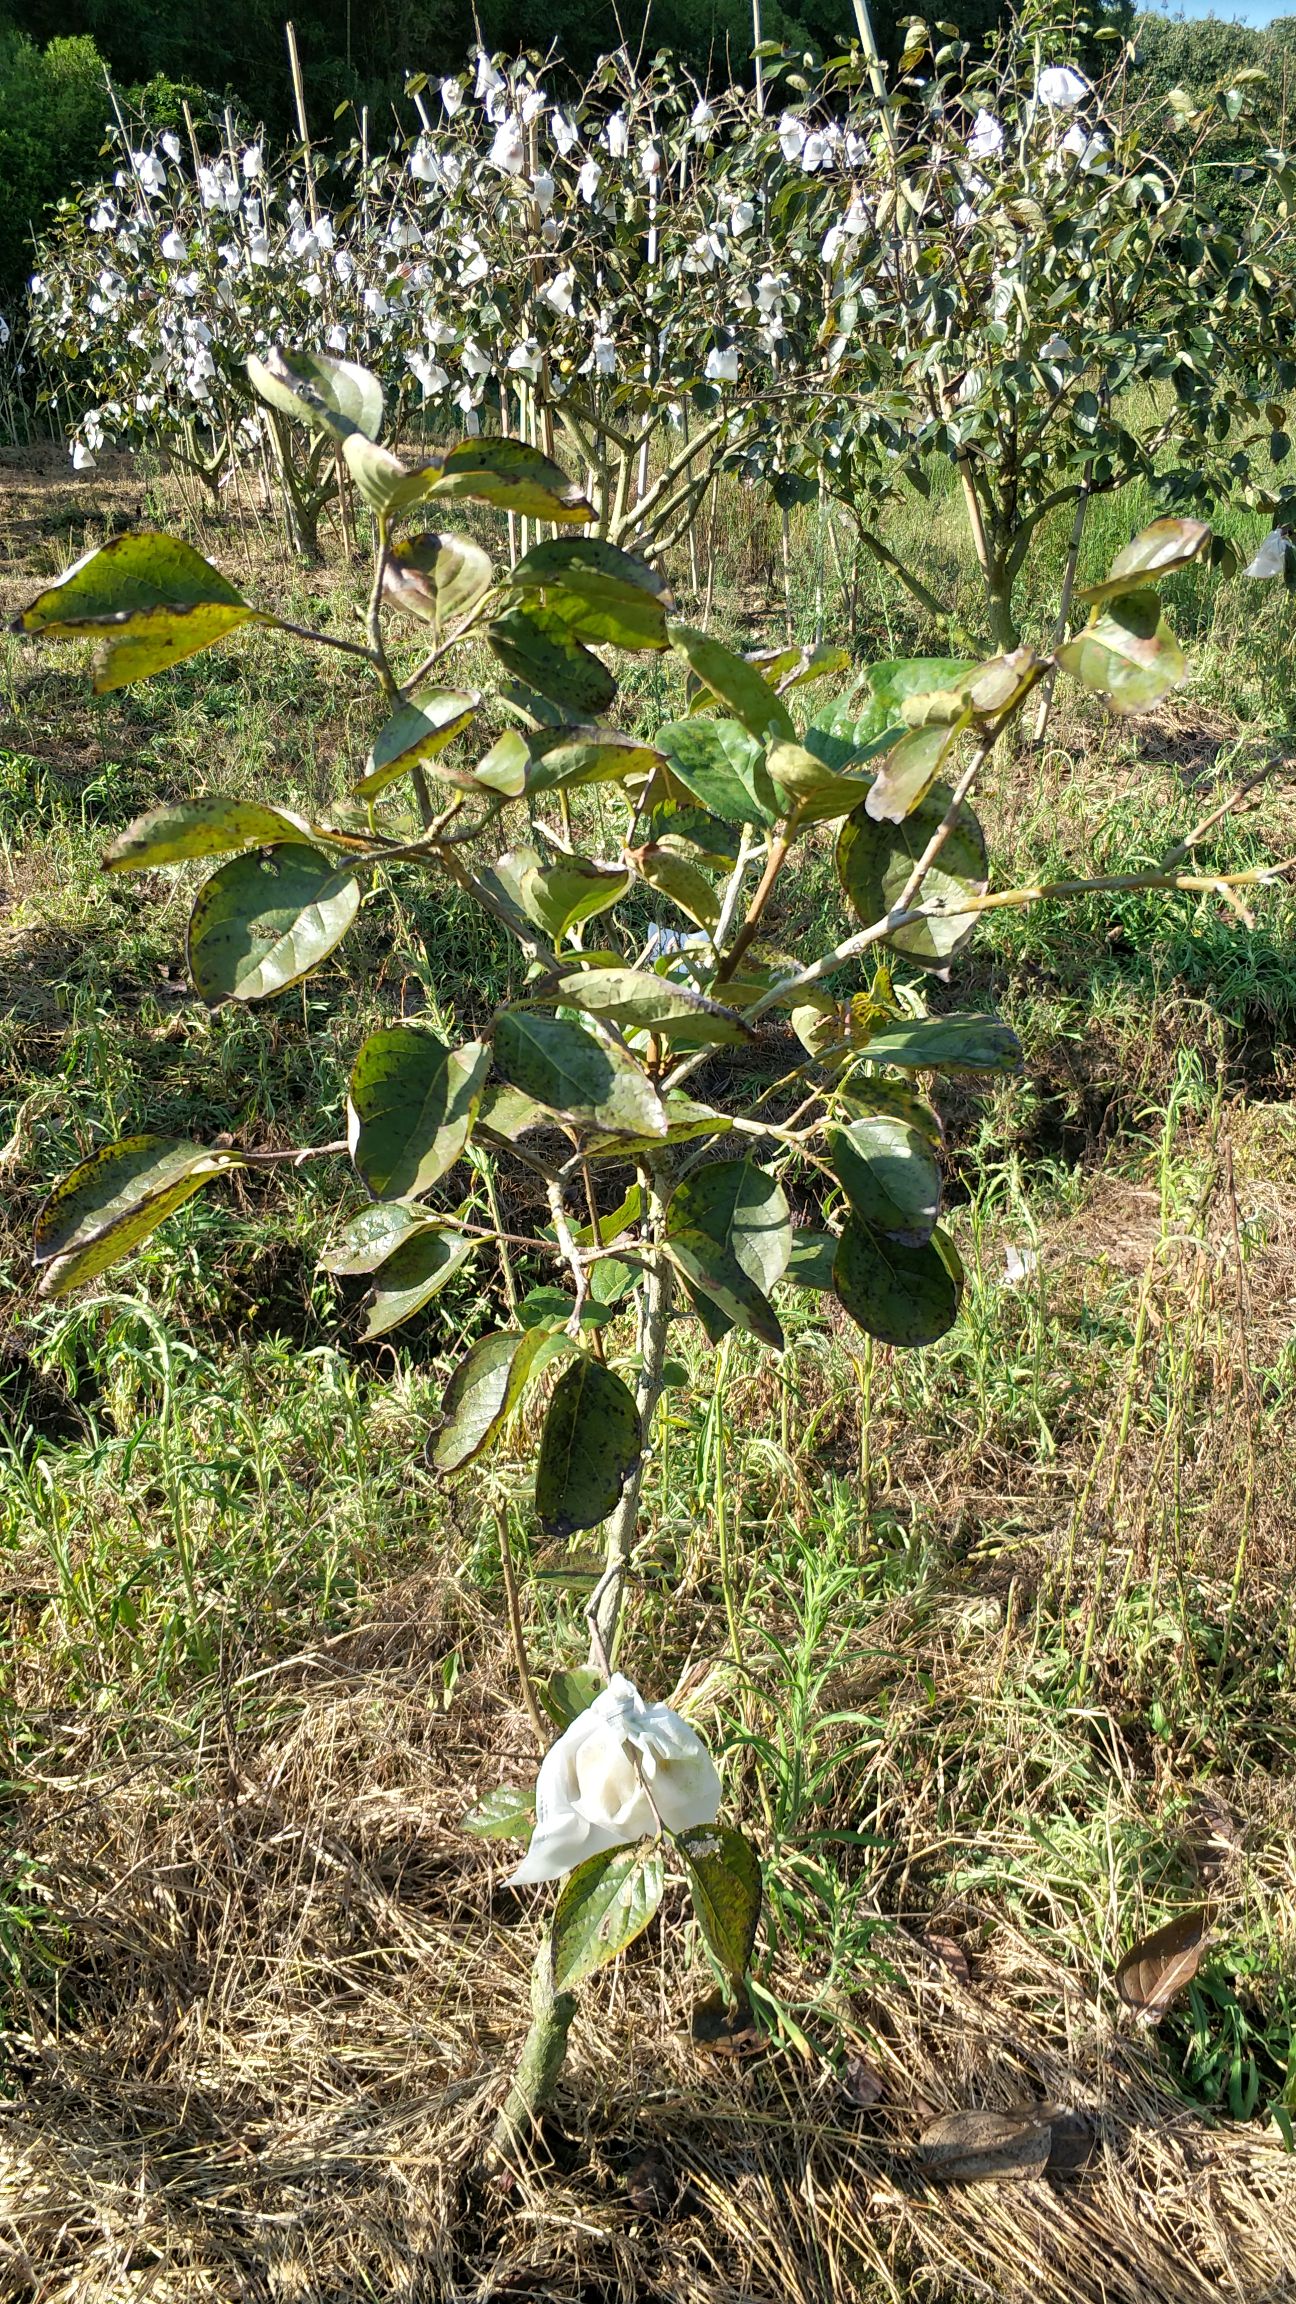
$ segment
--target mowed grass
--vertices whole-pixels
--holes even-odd
[[[103,842],[156,798],[204,788],[324,805],[374,735],[377,705],[332,659],[253,635],[120,696],[91,699],[79,653],[5,648],[0,737],[0,1553],[8,1603],[1,1766],[14,1853],[0,1901],[9,2298],[451,2296],[657,2297],[1280,2296],[1296,2250],[1292,1607],[1296,1261],[1293,896],[1261,893],[1250,929],[1216,897],[1103,895],[996,917],[932,1003],[1000,1009],[1024,1038],[1023,1079],[943,1090],[951,1222],[970,1282],[959,1325],[924,1354],[876,1349],[811,1295],[791,1301],[782,1360],[682,1325],[653,1455],[624,1663],[648,1693],[681,1697],[722,1755],[731,1809],[761,1846],[768,1901],[753,1999],[770,2047],[750,2065],[707,2057],[688,2027],[710,1978],[690,1928],[662,1927],[585,1996],[549,2166],[501,2191],[478,2168],[491,2108],[525,2025],[525,1976],[548,1899],[502,1890],[500,1854],[458,1830],[473,1794],[536,1765],[505,1636],[498,1514],[509,1514],[537,1667],[579,1661],[594,1543],[542,1544],[528,1508],[529,1426],[457,1488],[434,1481],[423,1452],[462,1342],[502,1318],[500,1276],[481,1260],[426,1314],[378,1346],[358,1342],[358,1285],[320,1277],[318,1251],[360,1194],[344,1159],[218,1183],[82,1300],[38,1302],[26,1246],[43,1191],[93,1145],[143,1126],[282,1149],[337,1138],[351,1054],[379,1019],[438,1010],[478,1021],[512,981],[510,955],[462,902],[412,881],[373,899],[334,962],[265,1010],[208,1015],[184,989],[183,927],[198,872],[103,877]],[[1169,588],[1193,674],[1171,706],[1121,730],[1063,701],[1046,746],[997,759],[982,802],[998,886],[1153,865],[1245,775],[1270,773],[1200,854],[1219,870],[1291,852],[1292,616],[1285,597],[1188,573]],[[211,519],[128,467],[84,496],[55,475],[16,472],[4,584],[9,606],[123,516],[185,529],[257,596],[346,629],[358,576],[294,577],[249,526]],[[937,2111],[1045,2101],[1078,2116],[1087,2164],[1042,2185],[932,2189],[911,2176],[913,2141]],[[861,663],[934,641],[811,512],[793,534],[794,628],[848,639]],[[735,491],[700,541],[716,627],[751,644],[783,628],[781,534]],[[1198,1979],[1154,2033],[1120,2016],[1110,1976],[1139,1933],[1209,1898],[1214,1938]],[[806,950],[839,919],[828,840],[817,840],[781,895],[772,937]],[[976,600],[951,500],[917,508],[908,541],[971,622]],[[1047,631],[1066,534],[1045,537],[1030,571],[1026,628]],[[1144,514],[1132,503],[1095,512],[1084,572],[1095,575]],[[635,674],[626,713],[647,728],[675,707],[667,673]]]

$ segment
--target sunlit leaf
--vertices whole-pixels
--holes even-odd
[[[380,1201],[363,1207],[344,1225],[335,1242],[319,1257],[319,1268],[336,1276],[366,1275],[374,1271],[404,1243],[414,1231],[427,1227],[430,1221],[427,1211],[410,1203]]]
[[[470,499],[527,517],[579,525],[594,518],[594,509],[581,490],[553,461],[521,441],[506,437],[485,437],[463,441],[443,459],[439,479],[433,492],[438,498]]]
[[[1114,557],[1107,578],[1077,592],[1077,599],[1090,606],[1160,579],[1200,558],[1210,543],[1212,532],[1208,523],[1170,515],[1156,520],[1142,530]]]
[[[528,789],[536,793],[649,776],[662,765],[662,755],[654,748],[611,729],[562,729],[534,736],[531,743],[532,763],[528,776]]]
[[[749,1968],[763,1900],[760,1862],[750,1841],[737,1829],[712,1824],[675,1835],[675,1844],[685,1861],[695,1914],[709,1949],[732,1986],[739,1983]]]
[[[92,636],[104,643],[96,659],[94,689],[103,694],[201,652],[244,624],[274,621],[249,605],[221,573],[181,539],[146,531],[131,531],[86,554],[24,608],[14,620],[15,630],[55,638]]]
[[[992,1016],[953,1013],[929,1018],[896,1020],[880,1026],[869,1034],[865,1050],[871,1060],[912,1070],[939,1069],[977,1072],[1022,1069],[1022,1046],[1013,1030]]]
[[[588,1859],[568,1876],[559,1894],[552,1925],[553,1987],[556,1993],[570,1993],[607,1964],[647,1929],[660,1903],[665,1883],[660,1849],[653,1843],[602,1853]]]
[[[502,1784],[480,1798],[460,1819],[461,1829],[475,1837],[487,1839],[528,1840],[532,1832],[535,1820],[535,1787],[521,1788]]]
[[[549,1361],[570,1349],[569,1339],[541,1327],[494,1332],[475,1343],[451,1376],[442,1405],[443,1420],[432,1447],[432,1459],[438,1470],[448,1473],[461,1469],[492,1445],[533,1379]]]
[[[236,1151],[203,1147],[188,1141],[144,1133],[100,1148],[58,1182],[41,1207],[34,1226],[33,1261],[43,1269],[42,1294],[63,1295],[90,1280],[145,1239],[216,1174],[244,1165]]]
[[[664,1237],[674,1259],[689,1280],[716,1303],[729,1321],[747,1330],[780,1351],[784,1345],[781,1327],[769,1301],[770,1292],[787,1270],[792,1244],[790,1213],[780,1184],[752,1161],[739,1159],[708,1163],[684,1179],[671,1198]]]
[[[365,773],[354,788],[358,797],[373,798],[421,764],[433,762],[446,746],[470,725],[481,704],[480,694],[453,690],[422,690],[412,701],[399,705],[379,732],[367,760]],[[474,777],[466,771],[450,775],[449,780],[470,789]]]
[[[669,764],[671,774],[712,816],[737,826],[747,823],[759,826],[773,825],[780,813],[780,802],[766,769],[761,744],[737,719],[694,718],[668,724],[657,732],[656,747]]]
[[[1142,589],[1109,597],[1080,634],[1057,651],[1057,661],[1085,687],[1102,695],[1117,716],[1132,716],[1155,707],[1183,678],[1187,669],[1184,653],[1163,615],[1156,590]]]
[[[670,641],[684,657],[699,680],[757,740],[764,742],[770,735],[794,741],[797,732],[787,707],[753,665],[712,637],[678,622],[668,625]]]
[[[523,910],[556,945],[572,927],[605,912],[620,900],[631,884],[631,873],[623,867],[604,865],[580,856],[561,856],[549,865],[530,865],[519,874],[518,893]]]
[[[563,1001],[602,1017],[625,1031],[645,1029],[679,1046],[740,1045],[755,1038],[754,1032],[735,1012],[684,985],[646,970],[602,967],[573,971],[563,977],[557,988]]]
[[[262,359],[252,354],[246,364],[253,387],[272,407],[341,441],[356,432],[376,440],[383,414],[383,393],[377,378],[362,366],[322,353],[289,352],[276,348]]]
[[[1116,1971],[1115,1981],[1118,1997],[1150,2023],[1157,2023],[1196,1975],[1208,1943],[1208,1915],[1203,1908],[1193,1908],[1137,1942],[1123,1955]]]
[[[838,1244],[834,1267],[834,1289],[844,1308],[866,1333],[890,1345],[911,1348],[932,1344],[953,1325],[962,1293],[962,1266],[948,1237],[938,1227],[924,1245],[914,1247],[877,1232],[852,1213]]]
[[[219,854],[278,844],[305,836],[308,828],[304,821],[286,812],[252,801],[205,795],[179,801],[164,802],[136,820],[110,843],[101,860],[107,872],[141,869]]]

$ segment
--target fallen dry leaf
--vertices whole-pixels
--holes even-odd
[[[923,1940],[926,1949],[949,1970],[963,1986],[970,1985],[971,1973],[967,1957],[960,1943],[952,1937],[944,1934],[928,1934]]]
[[[1186,1912],[1134,1944],[1123,1956],[1115,1972],[1116,1991],[1124,2003],[1149,2023],[1157,2023],[1197,1973],[1207,1943],[1208,1915],[1202,1906]]]
[[[1043,2172],[1051,2149],[1050,2120],[1031,2108],[1008,2111],[962,2110],[941,2115],[925,2129],[919,2141],[918,2163],[923,2174],[937,2182],[959,2183],[1025,2181]]]
[[[711,2055],[746,2060],[763,2052],[767,2044],[757,2027],[746,1994],[740,1993],[734,2005],[730,2007],[721,1991],[715,1991],[694,2006],[691,2022],[691,2037],[696,2047]]]
[[[884,2078],[878,2067],[867,2057],[861,2054],[854,2054],[847,2059],[843,2075],[844,2092],[849,2103],[859,2109],[867,2109],[878,2103],[886,2093]]]

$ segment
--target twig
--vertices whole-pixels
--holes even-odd
[[[496,1511],[501,1565],[515,1662],[525,1704],[535,1730],[539,1752],[543,1756],[552,1740],[550,1729],[537,1699],[527,1656],[512,1549],[507,1505],[498,1505]]]

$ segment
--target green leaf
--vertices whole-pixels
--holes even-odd
[[[356,1057],[347,1098],[350,1153],[363,1181],[376,1200],[416,1199],[430,1189],[461,1157],[471,1132],[489,1067],[489,1052],[481,1042],[469,1042],[456,1051],[430,1032],[405,1024],[380,1029],[366,1039]]]
[[[606,1852],[588,1859],[568,1876],[559,1895],[552,1924],[551,1951],[554,1993],[569,1993],[612,1960],[647,1929],[660,1904],[665,1884],[660,1848],[654,1843]]]
[[[634,650],[661,651],[667,649],[666,614],[668,599],[660,578],[646,564],[598,537],[575,537],[541,543],[528,552],[511,574],[514,590],[538,592],[545,603],[578,638]]]
[[[106,643],[97,658],[93,689],[101,694],[141,678],[204,650],[244,624],[274,621],[248,605],[223,575],[184,541],[155,532],[129,532],[86,554],[23,609],[13,622],[16,630],[55,638],[89,636]]]
[[[602,1245],[610,1246],[641,1220],[643,1211],[643,1192],[640,1184],[636,1183],[629,1187],[620,1203],[599,1220],[599,1240]],[[591,1246],[594,1241],[594,1229],[591,1222],[574,1230],[574,1236],[580,1246]]]
[[[780,1184],[752,1161],[739,1159],[709,1163],[684,1180],[673,1195],[667,1213],[665,1239],[672,1256],[689,1279],[716,1302],[729,1319],[781,1351],[784,1337],[768,1296],[787,1269],[792,1241],[790,1213]]]
[[[954,1324],[962,1291],[962,1270],[951,1240],[938,1227],[924,1245],[915,1247],[881,1235],[852,1214],[839,1242],[834,1267],[834,1289],[844,1308],[866,1333],[886,1343],[907,1349],[933,1343]]]
[[[894,1118],[881,1114],[826,1132],[829,1158],[855,1215],[871,1227],[908,1245],[919,1246],[930,1238],[940,1210],[941,1174],[929,1142],[915,1129]]]
[[[665,896],[699,926],[709,930],[717,926],[720,910],[720,898],[715,886],[696,865],[659,843],[650,843],[628,853],[640,878],[657,892]]]
[[[517,1307],[517,1316],[521,1325],[528,1329],[539,1326],[550,1330],[567,1327],[576,1309],[575,1297],[558,1286],[542,1284],[528,1290]],[[580,1327],[602,1328],[615,1316],[611,1307],[587,1299],[580,1314]]]
[[[599,1362],[581,1354],[562,1372],[551,1396],[542,1433],[535,1485],[535,1509],[546,1535],[562,1538],[598,1525],[614,1510],[642,1452],[641,1420],[634,1397],[623,1380]]]
[[[662,1100],[667,1122],[665,1140],[669,1143],[681,1143],[726,1132],[732,1127],[729,1117],[677,1090],[668,1092]],[[660,1148],[661,1136],[628,1137],[620,1135],[591,1136],[586,1147],[592,1157],[613,1156],[625,1159],[640,1151]]]
[[[935,725],[912,730],[884,755],[863,804],[866,814],[875,821],[899,824],[922,803],[958,743],[960,729]]]
[[[770,734],[795,741],[796,729],[786,706],[754,666],[716,639],[676,621],[668,625],[668,636],[702,684],[718,698],[754,737],[763,742]]]
[[[443,1421],[432,1448],[432,1461],[442,1473],[459,1470],[491,1446],[531,1381],[551,1359],[571,1349],[570,1340],[541,1327],[495,1332],[476,1342],[452,1374],[443,1402]]]
[[[256,848],[298,838],[308,830],[302,819],[253,801],[206,796],[162,803],[137,819],[110,843],[101,860],[105,872],[140,869],[232,851]]]
[[[1161,612],[1158,594],[1149,588],[1119,593],[1094,612],[1088,627],[1057,651],[1057,662],[1090,690],[1103,695],[1111,711],[1118,716],[1132,716],[1152,708],[1183,680],[1187,666],[1182,649]]]
[[[557,991],[563,1001],[601,1017],[625,1031],[644,1029],[681,1046],[742,1045],[757,1038],[751,1027],[733,1011],[682,984],[648,970],[598,967],[570,972],[559,980]]]
[[[739,1830],[712,1824],[675,1835],[675,1844],[684,1858],[695,1912],[704,1939],[731,1986],[740,1983],[750,1965],[762,1904],[761,1866],[754,1847]]]
[[[561,729],[537,735],[532,741],[532,764],[528,777],[528,789],[536,793],[606,782],[622,782],[635,777],[647,778],[662,766],[662,755],[650,746],[612,730],[586,730]]]
[[[56,1184],[38,1212],[34,1231],[33,1262],[44,1269],[42,1294],[60,1296],[94,1277],[149,1236],[158,1225],[196,1193],[214,1175],[244,1165],[239,1155],[231,1150],[211,1149],[183,1140],[144,1133],[100,1148]]]
[[[883,1025],[869,1035],[864,1050],[870,1060],[912,1070],[945,1069],[977,1072],[1021,1069],[1022,1047],[1015,1033],[995,1017],[962,1013],[910,1020],[901,1018]]]
[[[914,868],[944,817],[952,796],[947,786],[936,783],[922,803],[899,824],[875,822],[864,805],[846,819],[837,842],[837,870],[847,898],[864,926],[873,926],[898,904]],[[980,915],[956,908],[970,896],[983,894],[989,884],[985,839],[974,813],[964,804],[933,866],[928,871],[916,902],[940,901],[950,908],[943,914],[915,921],[895,931],[886,941],[924,966],[941,968],[972,936]]]
[[[373,798],[420,764],[432,761],[455,737],[470,725],[481,703],[481,694],[447,690],[425,690],[410,702],[400,705],[383,726],[368,757],[365,773],[354,788],[357,797]],[[471,788],[474,778],[466,771],[450,778],[464,788]]]
[[[786,1277],[789,1282],[810,1290],[827,1291],[833,1288],[833,1269],[838,1242],[834,1234],[806,1229],[797,1229],[793,1232],[791,1253]]]
[[[632,1058],[599,1040],[581,1025],[525,1010],[500,1010],[493,1026],[494,1061],[501,1077],[540,1104],[574,1122],[593,1125],[609,1134],[660,1141],[666,1136],[667,1116],[658,1093]]]
[[[446,625],[458,623],[480,604],[494,582],[494,569],[487,553],[471,538],[449,532],[423,531],[391,546],[384,571],[384,590],[390,602],[433,626],[439,635]]]
[[[564,622],[545,607],[512,609],[489,624],[486,635],[494,652],[510,673],[564,709],[594,720],[611,706],[617,692],[617,683],[612,673],[575,638]]]
[[[731,824],[773,825],[781,812],[778,797],[765,767],[761,745],[737,719],[696,718],[671,723],[659,730],[656,741],[675,779],[713,816]]]
[[[268,997],[299,981],[333,951],[353,923],[360,905],[360,882],[310,844],[293,842],[233,859],[210,878],[199,891],[188,925],[187,956],[190,975],[197,991],[211,1006],[229,998],[247,1001]]]
[[[383,393],[377,378],[363,366],[320,353],[289,352],[276,348],[263,360],[253,354],[247,361],[248,376],[259,396],[281,412],[340,441],[357,431],[376,440],[383,414]]]
[[[765,758],[769,772],[788,809],[796,805],[800,822],[807,824],[833,819],[854,810],[871,790],[869,780],[857,773],[840,773],[800,743],[773,742]]]
[[[631,883],[631,873],[623,867],[606,866],[580,856],[562,856],[550,865],[527,865],[518,876],[518,896],[523,909],[556,946],[574,925],[607,911],[625,895]]]
[[[488,1084],[482,1096],[476,1126],[477,1130],[488,1129],[499,1138],[511,1142],[531,1128],[554,1125],[551,1114],[541,1104],[514,1088],[499,1082]]]
[[[427,1225],[417,1228],[381,1265],[372,1292],[372,1307],[362,1336],[367,1340],[385,1334],[413,1315],[446,1285],[483,1243],[474,1237],[443,1226]]]
[[[782,693],[850,669],[851,657],[849,649],[831,644],[816,643],[753,652],[748,658],[767,681]]]
[[[369,1203],[346,1222],[336,1241],[319,1257],[319,1268],[335,1276],[344,1277],[369,1274],[384,1263],[416,1231],[428,1228],[430,1221],[426,1210],[400,1201]]]
[[[1091,606],[1144,584],[1151,584],[1198,559],[1209,545],[1212,531],[1207,523],[1171,516],[1156,520],[1139,532],[1112,562],[1107,579],[1078,591],[1078,600]]]
[[[526,789],[530,765],[530,752],[525,739],[516,731],[510,730],[503,733],[480,760],[466,774],[466,779],[479,788],[496,791],[506,798],[519,798]]]
[[[488,1839],[528,1840],[533,1829],[535,1818],[535,1787],[521,1788],[502,1784],[482,1797],[461,1817],[461,1828],[472,1836]]]
[[[914,729],[949,728],[970,718],[981,723],[1000,719],[1029,692],[1043,668],[1043,659],[1030,647],[1021,647],[974,666],[948,688],[924,690],[907,697],[900,708],[907,724]]]
[[[410,468],[390,451],[354,429],[342,440],[342,455],[364,501],[382,518],[392,519],[427,499],[434,491],[442,469],[438,462]]]
[[[540,1685],[538,1691],[543,1707],[558,1728],[564,1730],[589,1707],[604,1687],[603,1674],[590,1667],[577,1667],[552,1673]]]
[[[578,525],[594,518],[594,509],[582,492],[553,461],[521,441],[505,437],[485,437],[462,442],[445,457],[434,493],[439,498],[468,499],[528,517]]]

